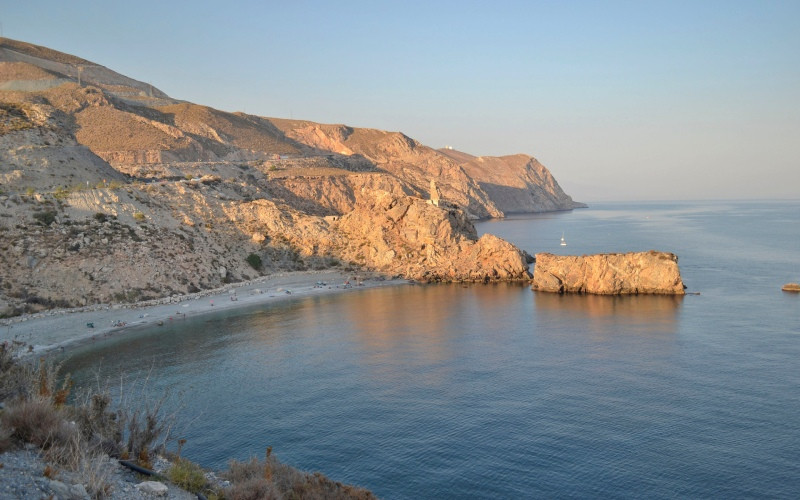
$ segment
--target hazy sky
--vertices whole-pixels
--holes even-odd
[[[565,190],[580,201],[611,200],[749,198],[800,198],[800,1],[526,1],[514,2],[424,1],[160,1],[140,0],[136,2],[0,0],[0,20],[3,36],[43,45],[88,59],[136,79],[147,81],[174,97],[231,111],[400,131],[432,147],[450,146],[475,155],[531,154],[547,166]]]

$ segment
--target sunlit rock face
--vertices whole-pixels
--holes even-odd
[[[537,254],[532,289],[540,291],[563,293],[587,293],[609,295],[638,294],[684,294],[685,288],[680,275],[677,256],[671,253],[652,251],[647,252],[602,254],[579,256],[559,256],[548,253]]]
[[[422,199],[379,191],[363,190],[354,209],[333,226],[347,237],[349,258],[374,269],[400,274],[408,278],[424,281],[508,281],[529,279],[528,266],[521,251],[510,243],[492,235],[486,235],[478,238],[474,227],[464,211],[455,207],[444,208],[435,206]]]

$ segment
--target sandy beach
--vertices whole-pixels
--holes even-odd
[[[74,309],[45,311],[40,313],[0,320],[0,342],[19,341],[25,343],[24,354],[44,354],[86,342],[94,342],[138,329],[152,327],[179,319],[226,310],[277,301],[294,300],[314,295],[341,293],[366,288],[405,284],[410,282],[403,279],[390,279],[376,273],[348,273],[341,271],[306,271],[280,273],[193,294],[181,295],[133,304],[98,305]]]

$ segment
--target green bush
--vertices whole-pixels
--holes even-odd
[[[66,188],[60,186],[58,187],[57,187],[53,193],[54,198],[61,200],[65,199],[69,196],[70,192],[70,190]]]
[[[45,211],[41,212],[37,212],[33,214],[34,219],[41,225],[48,226],[52,224],[55,220],[56,212],[52,211]]]
[[[138,222],[144,222],[146,218],[144,213],[140,212],[137,212],[133,214],[133,218]]]
[[[260,270],[262,266],[262,260],[260,256],[254,253],[252,253],[247,256],[246,260],[251,267],[256,270]]]
[[[186,459],[180,458],[170,468],[167,475],[170,481],[184,489],[193,493],[198,493],[204,488],[207,482],[203,471],[200,466]]]

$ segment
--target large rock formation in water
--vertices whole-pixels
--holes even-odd
[[[537,254],[534,271],[533,290],[561,293],[588,293],[609,295],[630,294],[684,294],[684,288],[677,262],[677,256],[671,253],[652,251],[647,252],[602,254],[578,256],[559,256],[548,253]]]

